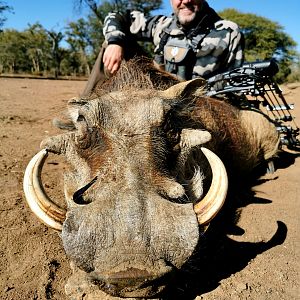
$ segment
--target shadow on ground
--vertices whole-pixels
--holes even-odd
[[[251,185],[241,188],[242,192],[236,192],[233,187],[228,197],[227,203],[234,203],[234,205],[226,205],[220,214],[213,222],[201,240],[196,250],[191,258],[184,267],[175,277],[170,289],[160,298],[166,300],[176,300],[178,299],[193,300],[199,295],[210,292],[218,287],[221,280],[225,279],[245,268],[249,263],[253,259],[258,255],[278,245],[284,243],[288,230],[286,224],[278,220],[274,220],[277,224],[277,229],[273,236],[269,241],[254,242],[238,242],[228,237],[228,235],[243,236],[244,230],[236,225],[241,208],[253,203],[260,204],[271,204],[273,200],[257,197],[250,187],[270,180],[274,180],[278,177],[274,177],[262,179],[256,176],[263,171],[259,169],[255,177],[251,182]],[[276,162],[276,169],[286,168],[294,163],[297,154],[283,153]],[[238,183],[236,186],[242,187]]]

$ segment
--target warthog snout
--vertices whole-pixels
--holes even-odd
[[[107,274],[103,275],[96,272],[91,272],[89,275],[89,281],[100,288],[104,292],[113,296],[130,297],[138,297],[145,294],[154,295],[161,292],[165,288],[166,282],[168,282],[173,272],[169,272],[170,268],[167,269],[166,272],[159,275],[155,274],[152,274],[146,270],[139,269],[135,268],[128,268],[127,270]]]

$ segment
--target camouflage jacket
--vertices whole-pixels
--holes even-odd
[[[175,16],[168,17],[160,15],[148,18],[145,17],[143,13],[136,11],[129,12],[125,15],[115,12],[110,13],[105,19],[103,31],[107,44],[118,44],[126,48],[126,45],[132,37],[136,40],[152,42],[155,46],[154,55],[154,61],[161,67],[167,71],[181,78],[186,80],[200,76],[206,78],[225,71],[236,68],[241,66],[243,62],[243,51],[244,43],[243,36],[236,24],[230,21],[221,19],[214,10],[210,8],[205,1],[204,6],[198,19],[200,20],[195,27],[185,30],[178,22]]]

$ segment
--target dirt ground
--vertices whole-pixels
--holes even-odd
[[[0,212],[0,298],[8,300],[31,299],[65,299],[64,286],[71,273],[68,260],[64,253],[59,235],[39,222],[29,209],[23,195],[22,184],[25,167],[33,155],[38,151],[41,139],[58,131],[52,125],[52,119],[64,110],[68,98],[78,96],[86,83],[82,81],[66,81],[0,78],[0,191],[1,195]],[[228,242],[220,251],[221,257],[212,268],[218,273],[208,276],[201,294],[196,298],[207,300],[220,299],[287,300],[300,299],[300,217],[300,159],[296,153],[284,152],[276,163],[277,169],[273,175],[264,177],[253,187],[254,195],[251,202],[243,208],[237,229],[228,236]],[[47,161],[46,174],[47,178],[46,189],[51,196],[62,190],[62,179],[58,174],[63,165],[56,156],[52,156]],[[300,125],[300,83],[284,86],[283,90],[288,102],[296,104],[295,115]],[[62,191],[59,196],[54,198],[61,199]],[[199,286],[203,282],[199,278]],[[178,296],[182,300],[186,299]]]

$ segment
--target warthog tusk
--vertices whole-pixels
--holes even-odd
[[[45,192],[41,182],[41,172],[45,161],[48,155],[47,150],[43,149],[34,156],[30,161],[25,171],[24,177],[23,186],[24,191],[27,202],[30,208],[37,217],[44,223],[48,226],[56,230],[62,231],[62,224],[65,218],[66,211],[51,201]]]
[[[224,165],[220,158],[210,150],[206,148],[202,147],[201,149],[208,161],[211,167],[212,173],[212,182],[209,191],[201,201],[194,205],[194,210],[197,216],[198,221],[200,225],[206,225],[215,217],[222,207],[225,201],[227,193],[228,187],[228,179],[226,170]]]

